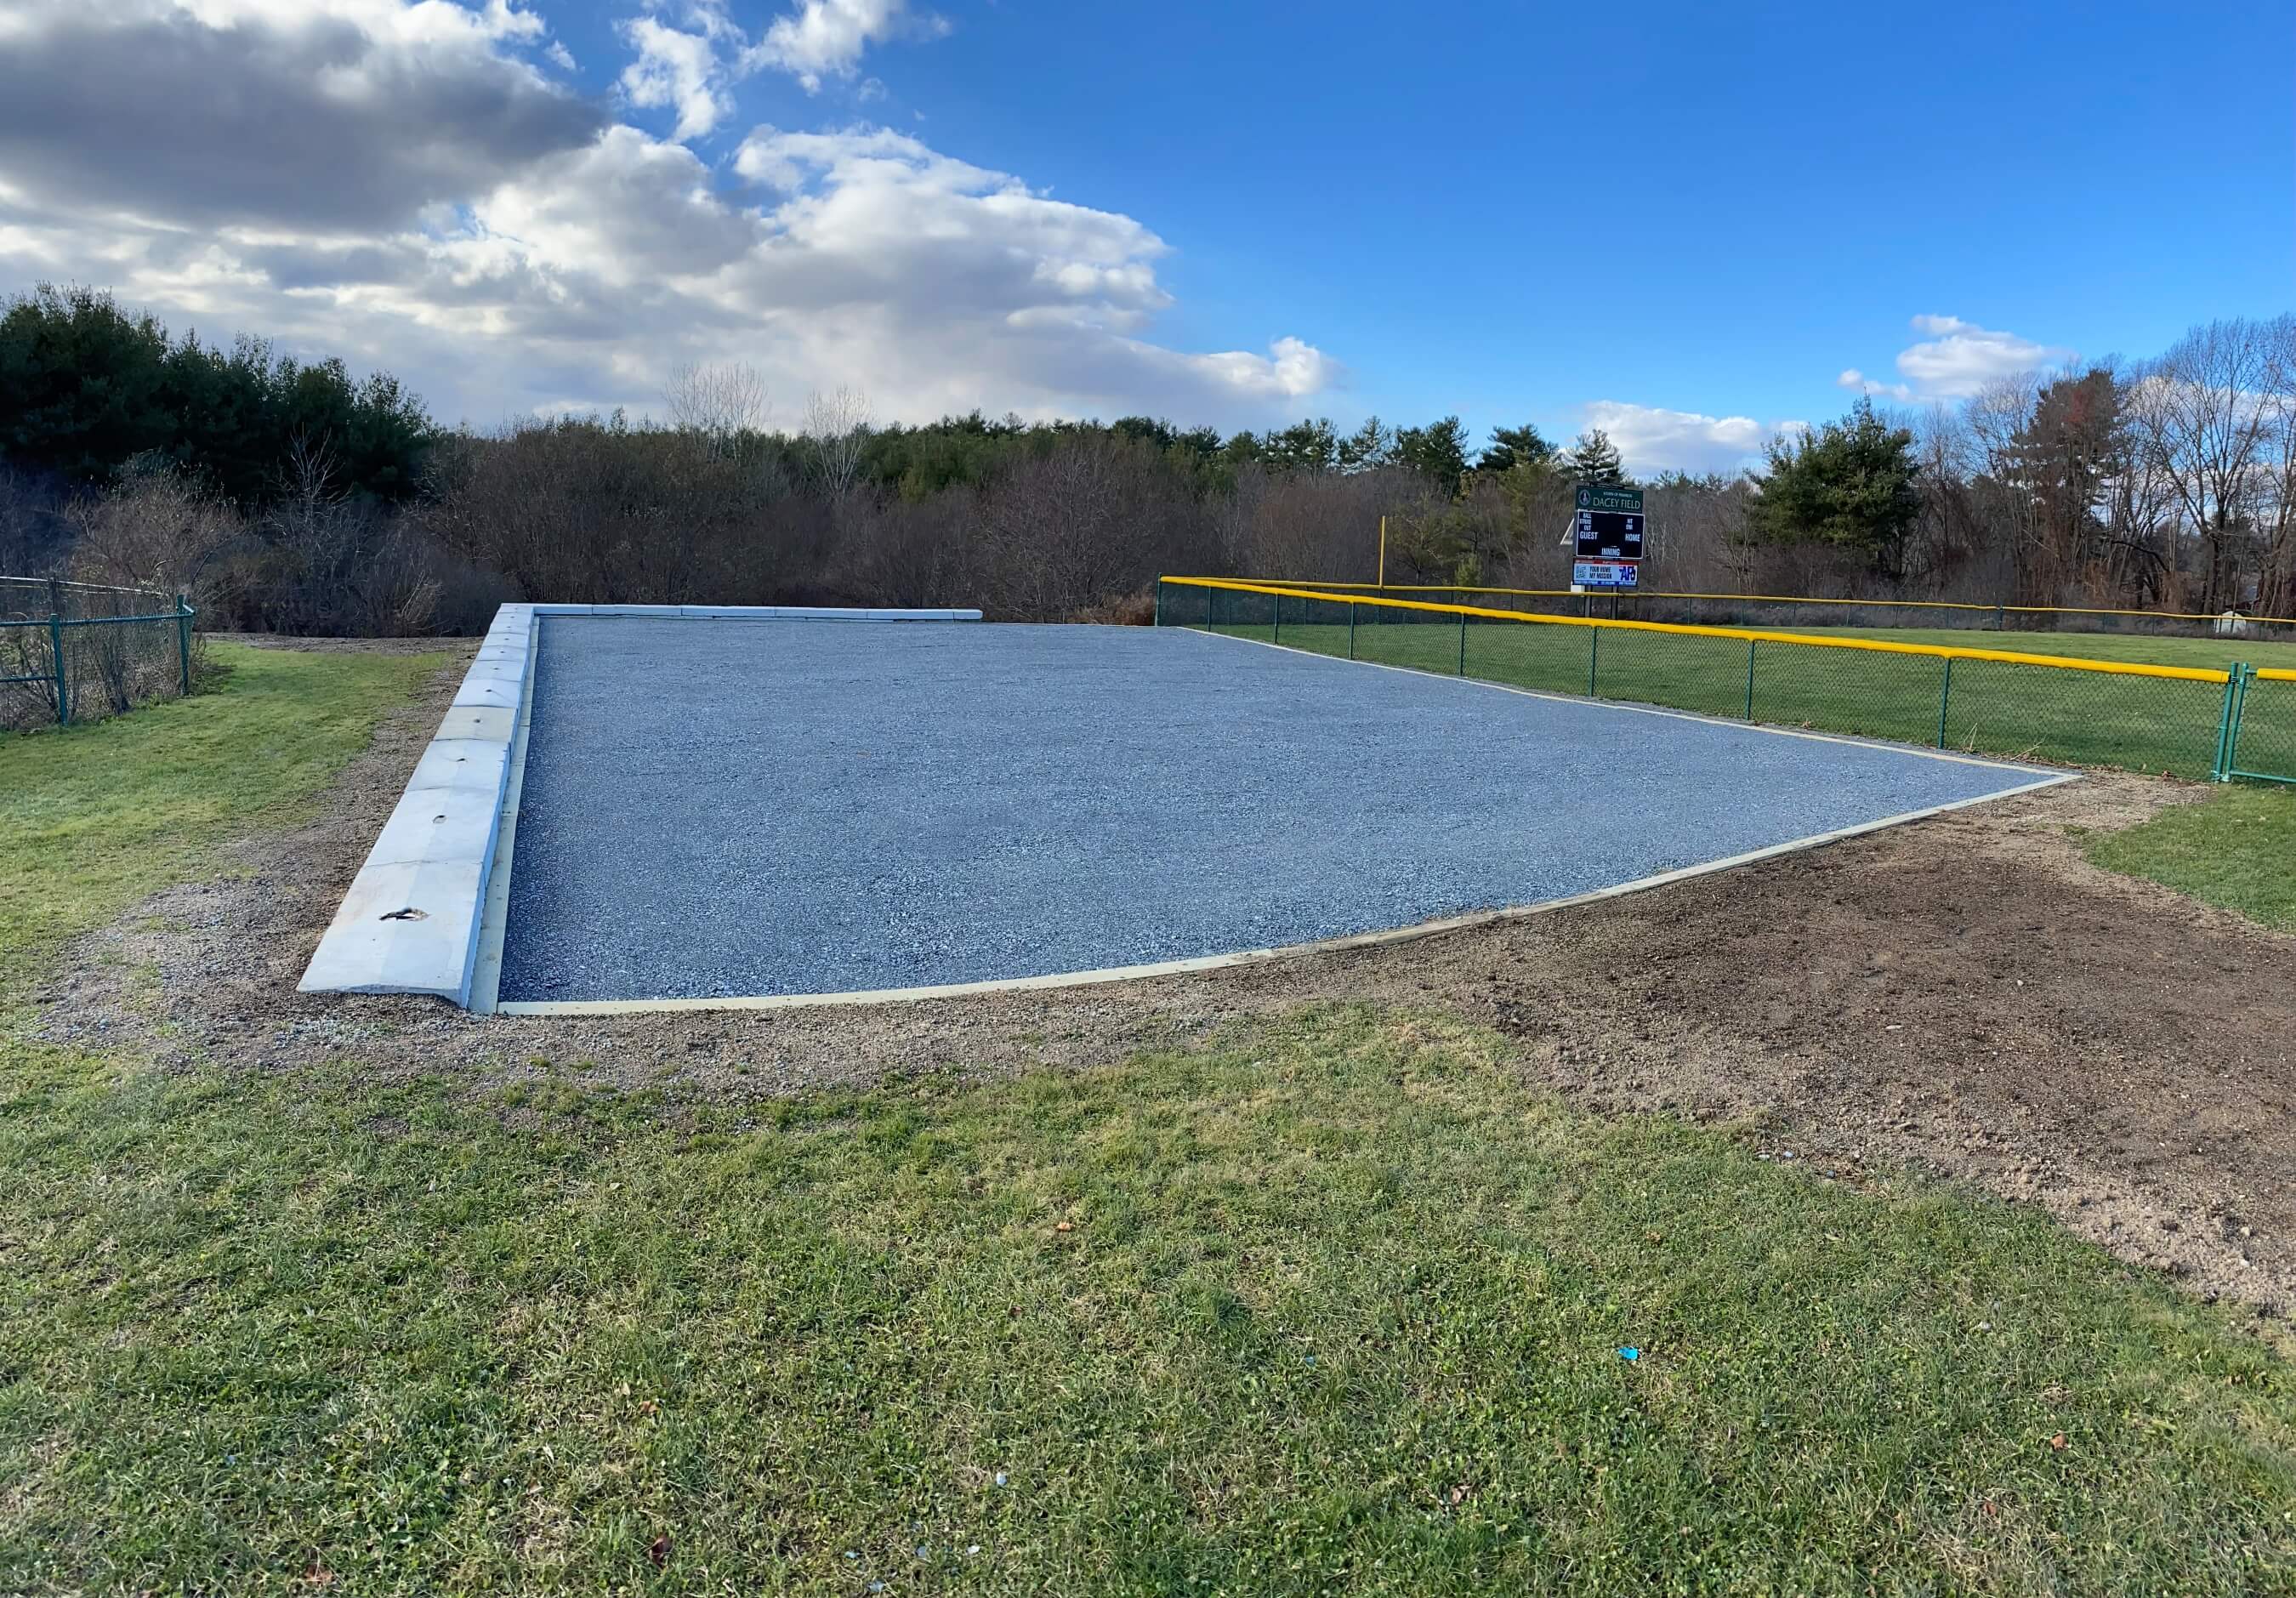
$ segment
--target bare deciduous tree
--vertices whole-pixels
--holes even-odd
[[[672,428],[704,438],[713,453],[723,456],[734,453],[743,434],[762,430],[772,408],[762,377],[745,363],[701,364],[687,363],[676,367],[664,389],[664,405]]]
[[[88,582],[175,594],[198,594],[204,599],[226,599],[225,560],[243,544],[245,529],[239,512],[169,468],[152,467],[127,472],[116,488],[78,499],[64,512],[71,540],[73,575]]]
[[[833,497],[841,497],[849,494],[859,474],[872,418],[869,400],[861,391],[841,386],[832,392],[813,391],[807,403],[803,435],[811,446],[815,471],[823,488]]]
[[[2262,543],[2259,557],[2259,610],[2266,614],[2288,615],[2296,604],[2296,313],[2277,317],[2267,324],[2267,433],[2259,467],[2255,513]]]
[[[2136,414],[2185,520],[2196,530],[2207,552],[2200,603],[2211,611],[2237,602],[2241,545],[2252,531],[2253,496],[2260,485],[2259,469],[2274,422],[2271,324],[2236,318],[2195,327],[2154,362],[2138,381],[2147,390]]]

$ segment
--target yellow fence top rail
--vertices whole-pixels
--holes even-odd
[[[2083,659],[1977,648],[1907,643],[1877,640],[1837,638],[1768,630],[1541,614],[1512,610],[1400,600],[1358,594],[1340,595],[1308,587],[1213,578],[1163,577],[1160,581],[1177,586],[1504,621],[1535,626],[1562,626],[1698,636],[1955,660],[1979,660],[2095,673],[2226,684],[2230,677],[2226,670]],[[2296,680],[2296,671],[2264,671],[2257,675],[2278,680]]]
[[[1940,609],[1997,614],[2116,616],[2161,620],[2212,622],[2221,619],[2220,612],[2189,613],[2112,608],[2009,605],[1918,599],[1880,599],[1636,589],[1627,597],[1825,606],[1859,606],[1901,609]],[[1502,594],[1513,596],[1551,598],[1584,598],[1584,592],[1569,589],[1539,589],[1449,584],[1392,585],[1321,579],[1242,578],[1301,589],[1370,590],[1376,594],[1440,593]],[[2244,621],[2267,625],[2296,626],[2296,618],[2251,615],[2235,612]]]
[[[2286,682],[2296,682],[2296,669],[2287,668],[2259,668],[2253,674],[2257,678],[2267,680]]]

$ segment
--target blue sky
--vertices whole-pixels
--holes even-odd
[[[1477,430],[1529,418],[1556,437],[1607,420],[1643,465],[1726,466],[1778,423],[1837,415],[1862,390],[1897,405],[1955,399],[1988,375],[2079,356],[2152,355],[2197,320],[2284,310],[2296,301],[2296,18],[2291,4],[1940,6],[1165,4],[1151,10],[1037,0],[680,0],[404,5],[403,0],[127,0],[93,22],[60,0],[0,0],[29,93],[39,44],[154,54],[207,27],[217,48],[180,94],[216,100],[214,139],[249,141],[221,103],[275,93],[315,143],[371,172],[371,205],[348,208],[323,169],[252,173],[243,189],[200,197],[201,163],[152,193],[89,202],[107,131],[49,93],[37,127],[0,131],[0,174],[57,166],[58,193],[0,184],[0,270],[106,282],[179,321],[222,319],[395,365],[452,416],[653,401],[673,361],[739,359],[760,372],[786,424],[812,389],[856,386],[882,417],[978,406],[1035,414],[1143,409],[1234,427],[1315,414],[1416,422],[1456,410]],[[343,48],[398,101],[214,82],[217,61],[249,74]]]

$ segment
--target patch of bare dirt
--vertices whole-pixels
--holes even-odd
[[[446,672],[425,701],[387,723],[308,826],[233,850],[228,880],[172,889],[86,943],[48,996],[48,1036],[280,1070],[345,1056],[381,1075],[460,1069],[480,1080],[530,1074],[541,1060],[627,1087],[676,1081],[758,1095],[916,1072],[1083,1067],[1203,1037],[1222,1022],[1331,999],[1448,1007],[1515,1038],[1527,1077],[1607,1111],[1647,1108],[1751,1125],[1766,1142],[1827,1168],[1908,1163],[2042,1206],[2123,1258],[2172,1272],[2205,1296],[2234,1298],[2285,1316],[2296,1302],[2296,939],[2084,863],[2070,829],[2123,827],[2203,791],[2156,780],[2108,774],[1597,905],[1420,939],[1178,979],[890,1006],[569,1019],[475,1018],[430,1000],[299,996],[293,986],[449,698],[459,673]]]

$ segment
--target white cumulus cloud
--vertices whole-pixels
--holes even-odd
[[[1894,382],[1875,380],[1856,367],[1845,369],[1837,379],[1837,385],[1862,394],[1910,403],[1967,397],[1993,381],[2072,360],[2073,350],[2042,344],[2010,332],[1990,330],[1953,316],[1923,314],[1912,317],[1910,324],[1915,332],[1929,335],[1898,353],[1895,364],[1901,378]]]
[[[932,365],[1036,390],[1016,405],[1024,411],[1146,409],[1234,415],[1238,401],[1254,405],[1312,395],[1339,381],[1337,364],[1300,339],[1279,338],[1266,352],[1178,353],[1133,336],[1171,302],[1154,269],[1169,247],[1136,218],[1041,196],[1014,176],[943,156],[908,134],[865,126],[833,133],[756,129],[736,153],[734,169],[773,193],[767,243],[728,275],[727,292],[780,305],[846,307],[865,322],[881,341],[872,364],[897,365],[931,353]],[[947,406],[970,407],[961,389],[948,390]]]
[[[759,42],[747,54],[748,62],[791,73],[808,93],[818,91],[825,76],[851,78],[867,46],[911,31],[933,37],[948,32],[948,23],[937,16],[911,12],[905,0],[801,0],[794,11],[775,19]]]
[[[349,230],[413,222],[424,207],[456,200],[536,160],[594,138],[603,117],[512,52],[545,37],[535,14],[495,0],[482,9],[437,1],[411,6],[396,0],[0,0],[0,172],[24,193],[45,194],[63,208],[198,226],[224,223]]]
[[[1337,363],[1290,329],[1267,328],[1250,348],[1177,350],[1152,336],[1171,296],[1158,276],[1169,246],[1142,219],[1045,195],[1016,175],[973,165],[888,128],[752,129],[726,161],[707,162],[678,138],[616,120],[541,66],[553,42],[531,12],[498,0],[124,0],[107,5],[0,1],[0,280],[89,282],[212,338],[243,330],[395,372],[447,418],[480,421],[561,406],[654,409],[670,371],[684,362],[746,361],[785,399],[843,386],[865,389],[881,418],[923,421],[949,410],[1048,415],[1144,412],[1226,425],[1264,426],[1341,379]],[[624,36],[636,74],[621,85],[632,104],[659,95],[685,135],[723,119],[724,63],[741,47],[721,5],[699,3],[636,19]]]
[[[640,17],[623,24],[623,35],[638,55],[621,73],[619,84],[631,104],[642,108],[674,107],[676,112],[675,136],[682,141],[709,133],[733,109],[723,87],[725,74],[709,37],[666,27],[652,17]]]
[[[1584,408],[1588,427],[1603,430],[1616,446],[1628,471],[1639,474],[1670,470],[1699,473],[1731,473],[1759,462],[1772,436],[1807,429],[1805,422],[1785,421],[1766,425],[1749,416],[1716,416],[1606,399],[1592,402]]]
[[[688,0],[672,26],[651,12],[620,22],[619,32],[636,55],[620,75],[619,86],[628,104],[640,109],[675,109],[674,137],[682,141],[707,135],[733,114],[733,86],[761,70],[779,70],[795,77],[808,94],[819,93],[826,78],[854,78],[868,46],[903,35],[938,37],[949,31],[944,19],[910,12],[906,0],[801,0],[796,9],[775,18],[753,43],[719,0]],[[873,77],[858,83],[855,98],[864,104],[886,98],[888,88]]]

